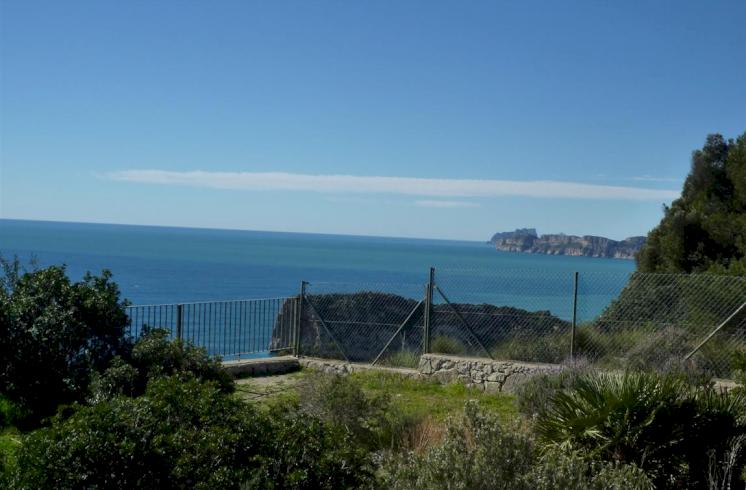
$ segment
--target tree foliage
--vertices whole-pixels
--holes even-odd
[[[660,224],[649,233],[647,241],[638,254],[637,259],[638,269],[644,272],[705,272],[739,274],[746,274],[746,132],[734,140],[726,140],[719,134],[709,135],[702,149],[693,152],[691,170],[684,184],[681,197],[673,202],[670,207],[664,207],[664,216]]]
[[[3,261],[5,272],[0,288],[0,393],[29,412],[31,424],[54,413],[58,405],[82,400],[87,395],[92,373],[103,371],[114,356],[128,352],[130,346],[126,338],[127,317],[125,311],[126,302],[121,301],[118,287],[111,279],[111,273],[105,270],[99,277],[87,273],[81,281],[73,282],[67,276],[64,267],[56,266],[25,272],[20,269],[17,261]]]
[[[189,342],[169,338],[169,332],[164,329],[153,329],[145,332],[136,342],[130,352],[113,358],[109,366],[102,374],[94,373],[94,380],[92,384],[90,402],[94,403],[120,395],[135,397],[143,394],[148,382],[153,379],[166,376],[195,377],[201,381],[214,381],[224,393],[232,393],[235,387],[232,377],[222,367],[219,359],[209,356],[204,348],[196,346]]]

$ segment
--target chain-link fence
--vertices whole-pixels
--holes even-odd
[[[741,355],[746,361],[746,277],[711,275],[656,274],[632,273],[618,294],[599,315],[588,314],[583,303],[587,295],[603,288],[603,277],[591,274],[580,275],[578,283],[578,303],[582,321],[578,324],[575,347],[577,355],[603,366],[614,367],[630,366],[663,368],[686,361],[712,375],[728,377],[740,362]]]
[[[353,362],[376,363],[386,365],[412,366],[416,365],[423,350],[423,336],[425,308],[425,286],[420,284],[375,284],[311,283],[304,289],[298,350],[302,355],[342,359]]]
[[[425,276],[422,284],[352,284],[310,283],[303,296],[297,350],[300,354],[379,364],[414,367],[423,352],[531,362],[558,363],[580,359],[611,369],[627,367],[659,368],[686,361],[716,376],[729,376],[746,353],[746,277],[615,272],[578,273],[519,270],[478,270],[445,269],[434,272],[432,282]]]
[[[627,367],[666,368],[685,361],[715,376],[729,377],[735,369],[746,367],[746,277],[706,275],[652,274],[620,272],[551,272],[539,270],[482,270],[442,269],[424,274],[422,283],[364,284],[304,282],[299,296],[271,299],[128,307],[131,337],[137,338],[145,326],[166,328],[175,336],[205,347],[209,353],[234,358],[283,352],[389,366],[416,367],[424,352],[530,362],[559,363],[582,359],[601,368],[615,369]]]

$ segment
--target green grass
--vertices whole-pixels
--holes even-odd
[[[424,418],[429,417],[437,421],[442,421],[451,415],[461,414],[465,403],[469,400],[476,400],[482,408],[494,413],[502,419],[507,420],[516,418],[518,414],[516,402],[513,396],[501,393],[489,394],[476,389],[471,389],[460,383],[442,384],[430,381],[412,379],[398,374],[371,370],[349,375],[361,384],[362,389],[371,394],[388,394],[391,398],[392,404],[408,415],[418,418]]]
[[[348,375],[358,383],[365,392],[371,395],[388,395],[391,399],[392,404],[406,415],[416,419],[430,418],[441,423],[449,416],[462,414],[464,405],[468,400],[477,400],[480,406],[506,421],[518,418],[517,400],[511,395],[500,393],[486,393],[476,389],[468,388],[461,383],[442,384],[432,381],[414,379],[395,373],[373,370]],[[237,385],[237,395],[261,406],[270,406],[299,398],[295,387],[300,380],[311,371],[305,369],[292,374],[277,377],[278,384],[251,382]],[[253,397],[256,392],[264,392],[266,396]]]
[[[380,364],[384,366],[408,368],[414,369],[418,367],[420,357],[419,353],[407,351],[398,351],[400,352],[395,352],[382,359]]]
[[[256,377],[242,377],[236,385],[236,395],[245,400],[254,403],[261,408],[266,408],[276,404],[281,404],[287,402],[297,401],[298,394],[295,388],[298,382],[306,376],[309,370],[300,370],[298,371],[286,374]]]

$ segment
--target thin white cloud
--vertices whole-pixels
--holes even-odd
[[[464,208],[477,207],[480,205],[478,203],[466,201],[440,200],[415,200],[415,205],[420,207],[437,208]]]
[[[644,182],[655,182],[676,183],[680,183],[684,180],[680,178],[662,177],[658,177],[647,175],[641,176],[635,176],[630,178],[630,180]]]
[[[390,194],[423,197],[482,197],[515,196],[549,198],[668,201],[679,197],[679,191],[636,187],[599,185],[573,182],[543,180],[531,181],[414,178],[408,177],[336,175],[317,175],[275,172],[222,172],[200,171],[130,170],[124,170],[105,174],[106,178],[117,181],[166,185],[176,185],[222,189],[255,190],[306,191],[326,193],[369,194]]]

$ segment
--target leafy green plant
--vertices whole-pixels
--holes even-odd
[[[270,412],[267,421],[267,429],[269,436],[264,438],[261,452],[252,458],[252,462],[258,464],[249,478],[242,482],[241,489],[322,489],[357,488],[371,483],[373,479],[373,468],[368,452],[347,433],[339,427],[304,413],[293,410],[286,406],[280,406]]]
[[[237,488],[243,483],[246,488],[334,488],[355,486],[370,476],[369,461],[365,452],[351,444],[347,434],[313,417],[293,410],[270,413],[259,412],[232,395],[224,393],[216,382],[201,382],[190,375],[152,378],[143,397],[118,396],[89,406],[72,407],[69,414],[55,416],[50,427],[36,430],[27,437],[17,454],[17,464],[11,476],[10,488]]]
[[[0,288],[0,393],[28,412],[24,425],[35,425],[43,418],[54,413],[59,405],[82,400],[87,394],[92,373],[103,371],[114,356],[128,352],[130,346],[125,337],[128,321],[125,311],[126,302],[120,300],[118,287],[111,280],[111,274],[106,270],[99,276],[86,274],[82,281],[73,282],[66,276],[65,267],[53,267],[21,273],[17,267],[6,267],[6,275]]]
[[[414,422],[390,404],[390,394],[366,394],[358,381],[350,377],[313,371],[300,382],[298,390],[301,411],[339,427],[361,446],[371,450],[395,447],[399,445],[405,429]]]
[[[515,427],[504,427],[494,418],[480,411],[475,403],[466,403],[463,418],[450,420],[443,443],[421,454],[412,453],[392,456],[385,463],[380,474],[384,488],[399,489],[423,488],[434,489],[509,489],[514,490],[571,488],[576,489],[651,489],[652,485],[641,471],[633,466],[609,463],[591,462],[575,454],[569,455],[550,450],[542,456],[540,449],[530,435]]]
[[[538,374],[530,378],[516,387],[515,392],[520,412],[532,418],[547,411],[555,395],[561,391],[571,389],[576,379],[585,373],[589,372],[587,366],[580,364],[570,366],[566,367],[559,372]]]
[[[18,421],[23,420],[26,416],[23,409],[15,403],[0,393],[0,431],[7,427],[13,427]]]
[[[492,350],[492,354],[495,359],[524,361],[528,362],[561,363],[569,357],[570,336],[563,334],[542,334],[536,335],[527,335],[522,338],[518,337],[498,343],[495,346]]]
[[[539,411],[536,426],[537,431],[545,442],[584,451],[592,458],[635,464],[642,468],[659,488],[674,487],[682,483],[696,487],[705,483],[710,452],[721,456],[727,449],[723,434],[734,436],[745,433],[746,397],[736,394],[728,394],[690,386],[681,377],[639,372],[628,372],[623,374],[586,374],[574,380],[569,389],[556,392],[546,409]]]
[[[12,483],[19,488],[175,488],[199,485],[214,487],[218,485],[235,486],[236,480],[248,475],[247,463],[258,448],[263,427],[260,419],[251,416],[251,412],[236,400],[222,394],[214,383],[200,383],[195,379],[173,378],[158,378],[149,384],[146,395],[138,398],[119,397],[88,407],[79,407],[67,418],[60,415],[55,418],[51,427],[37,430],[27,438],[18,454],[18,467]]]
[[[643,471],[633,465],[591,460],[576,452],[569,452],[554,447],[544,451],[537,463],[533,466],[522,482],[525,488],[550,490],[555,489],[610,490],[652,490],[654,487]]]
[[[92,387],[91,401],[94,402],[118,395],[138,396],[143,393],[149,380],[162,376],[185,375],[193,376],[202,381],[214,381],[223,392],[230,393],[234,391],[234,383],[231,377],[222,367],[218,359],[210,357],[204,348],[197,347],[190,343],[169,338],[169,331],[162,329],[147,330],[135,344],[127,358],[116,356],[103,374],[95,377]]]

